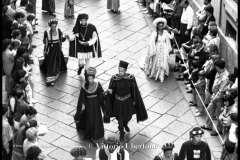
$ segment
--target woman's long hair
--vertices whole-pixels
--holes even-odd
[[[16,60],[13,67],[11,74],[12,78],[15,78],[18,71],[19,70],[23,69],[24,62],[24,58],[20,57],[17,59]]]
[[[163,24],[164,26],[164,23],[162,22],[158,22],[156,28],[157,32],[157,36],[155,40],[155,43],[157,43],[158,39],[158,33],[159,31],[158,26],[159,24]]]
[[[95,78],[95,76],[93,75],[87,75],[85,81],[85,86],[84,84],[85,89],[87,89],[88,91],[89,87],[89,82],[88,77],[92,77]]]

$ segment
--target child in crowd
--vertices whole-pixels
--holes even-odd
[[[193,101],[188,102],[191,103],[190,106],[194,106],[198,105],[196,103],[196,95],[195,88],[193,84],[197,82],[198,81],[198,77],[199,67],[198,69],[199,64],[197,60],[193,60],[192,63],[191,68],[192,66],[192,72],[190,76],[189,77],[190,84],[188,85],[187,86],[187,93],[192,93],[193,91]]]
[[[13,40],[11,44],[12,50],[12,52],[14,55],[15,56],[17,52],[18,47],[21,45],[20,41]]]
[[[206,85],[205,76],[205,72],[204,70],[200,70],[198,73],[198,77],[199,77],[198,81],[195,83],[194,84],[195,87],[199,94],[199,95],[196,96],[197,105],[198,109],[195,114],[195,116],[201,116],[205,115],[205,112],[203,104],[205,99],[205,91]],[[200,98],[199,96],[200,94]]]
[[[35,19],[35,16],[32,14],[31,14],[27,16],[27,20],[23,22],[25,23],[23,24],[25,24],[27,28],[25,29],[27,29],[27,33],[30,41],[29,46],[30,44],[30,48],[36,48],[36,46],[33,46],[32,43],[33,34],[34,34],[33,28],[32,24],[34,19]]]
[[[34,145],[38,146],[37,137],[37,129],[34,127],[29,128],[26,132],[26,139],[24,140],[23,147],[23,151],[25,158],[27,154],[27,151],[30,147]]]

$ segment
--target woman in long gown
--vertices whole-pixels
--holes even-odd
[[[65,5],[64,12],[64,16],[67,17],[73,17],[74,15],[74,0],[66,0]]]
[[[111,10],[113,13],[119,13],[119,10],[118,10],[120,6],[120,2],[119,1],[121,0],[107,0],[107,9]]]
[[[43,43],[45,44],[44,49],[44,54],[45,58],[44,58],[43,62],[40,67],[42,71],[46,74],[46,83],[49,85],[54,85],[55,82],[59,76],[60,72],[66,71],[67,69],[66,63],[64,59],[64,56],[62,50],[62,41],[63,43],[66,39],[61,31],[57,26],[58,21],[55,19],[51,19],[48,24],[50,28],[44,32],[44,36]]]
[[[149,48],[145,62],[145,73],[151,78],[155,78],[155,80],[158,80],[158,77],[162,83],[164,81],[164,77],[165,75],[169,76],[169,52],[170,52],[172,48],[171,47],[170,39],[172,39],[174,35],[173,36],[173,32],[171,32],[171,36],[166,30],[163,29],[166,27],[167,22],[165,18],[158,18],[154,20],[153,25],[156,27],[157,31],[153,31],[150,41]]]
[[[52,15],[53,16],[57,16],[53,13],[55,13],[55,0],[42,0],[42,10],[44,10],[48,12],[48,14]]]
[[[104,130],[102,117],[101,113],[101,109],[103,106],[103,96],[104,92],[102,87],[100,83],[94,81],[96,73],[96,69],[90,66],[87,70],[87,78],[85,83],[81,88],[77,106],[77,111],[74,117],[76,124],[77,131],[78,130],[83,131],[83,137],[84,139],[95,140],[102,138],[104,135]]]

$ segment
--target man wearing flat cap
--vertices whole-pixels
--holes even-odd
[[[126,73],[128,65],[128,62],[122,61],[120,61],[119,66],[119,73],[113,76],[112,77],[110,81],[109,88],[105,93],[109,96],[106,96],[109,101],[107,102],[106,102],[104,114],[104,121],[105,123],[110,122],[110,117],[115,117],[118,121],[118,128],[120,132],[120,142],[124,141],[124,133],[125,135],[124,129],[126,132],[130,132],[130,130],[128,126],[128,123],[131,119],[133,114],[136,114],[137,120],[137,122],[146,120],[148,117],[144,104],[137,85],[135,78],[133,74]]]
[[[87,23],[88,18],[88,14],[82,13],[84,14],[79,14],[77,18],[76,23],[73,29],[73,34],[75,35],[74,39],[72,36],[70,39],[69,56],[78,58],[79,62],[78,76],[80,74],[85,65],[85,70],[89,68],[90,64],[90,59],[96,57],[98,58],[102,56],[101,52],[101,48],[98,33],[96,28],[93,24]]]
[[[207,143],[201,140],[201,138],[204,133],[204,131],[199,127],[194,127],[190,132],[190,140],[183,143],[180,150],[179,155],[179,160],[185,160],[185,158],[188,160],[211,160],[211,154],[210,149]]]

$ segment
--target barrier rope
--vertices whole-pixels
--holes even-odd
[[[220,140],[223,146],[224,142],[224,141],[220,135],[220,133],[219,133],[217,128],[210,115],[209,112],[208,112],[203,100],[202,99],[197,89],[195,88],[196,92],[199,97],[199,99],[200,99],[202,104],[203,104],[205,110],[209,118],[212,123],[214,128],[217,133]],[[173,37],[176,45],[177,45],[178,52],[180,49],[176,40],[175,37]],[[187,70],[187,66],[184,60],[183,61],[184,65]],[[180,54],[182,59],[183,59],[185,58],[181,55],[183,54]],[[190,77],[189,69],[187,72]],[[191,81],[191,82],[194,86],[195,87],[195,86],[192,80]]]

